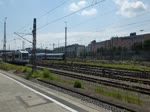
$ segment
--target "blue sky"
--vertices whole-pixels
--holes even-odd
[[[53,42],[56,47],[64,46],[64,32],[65,22],[67,22],[68,32],[68,43],[69,45],[77,43],[84,45],[88,45],[92,40],[101,41],[109,39],[114,36],[124,36],[128,35],[132,32],[137,32],[137,34],[146,33],[150,33],[150,0],[0,0],[0,15],[1,13],[0,20],[0,49],[3,49],[3,30],[4,18],[7,17],[7,49],[14,49],[21,49],[23,40],[13,33],[15,32],[27,34],[31,33],[33,24],[33,18],[37,18],[37,48],[45,48],[52,49]],[[72,15],[55,22],[54,21],[67,15],[73,13],[75,13]],[[27,35],[23,37],[31,41],[32,41],[32,35]],[[32,45],[25,41],[25,47],[31,47]],[[91,5],[92,5],[92,6],[83,10],[82,9]],[[46,25],[45,27],[39,28],[44,25]],[[76,13],[73,12],[79,11]]]

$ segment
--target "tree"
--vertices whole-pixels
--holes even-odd
[[[149,51],[150,49],[150,39],[146,40],[145,40],[143,44],[143,48],[145,51]]]
[[[118,48],[119,53],[120,52],[122,51],[122,47],[120,45]]]
[[[143,50],[143,46],[142,42],[138,42],[134,43],[131,47],[132,51],[136,51]]]
[[[116,47],[113,47],[113,52],[115,52],[116,51]]]
[[[126,52],[127,50],[127,48],[125,47],[123,47],[123,51]]]

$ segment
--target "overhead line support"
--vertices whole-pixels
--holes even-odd
[[[32,71],[33,73],[36,68],[36,18],[34,18],[33,25],[33,32],[32,30],[33,37],[33,41],[32,46],[33,44],[32,55]]]

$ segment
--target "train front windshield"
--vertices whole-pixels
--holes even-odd
[[[22,59],[28,59],[29,57],[28,53],[22,53]]]

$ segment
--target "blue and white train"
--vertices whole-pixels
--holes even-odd
[[[49,60],[64,60],[65,58],[65,57],[64,53],[36,53],[36,59]],[[31,54],[29,55],[30,57],[31,59]]]

